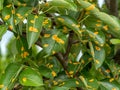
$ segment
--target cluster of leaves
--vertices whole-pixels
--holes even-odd
[[[13,42],[11,51],[14,56],[14,60],[8,65],[6,69],[1,76],[0,81],[0,90],[9,90],[13,89],[32,90],[78,90],[82,89],[87,90],[120,90],[120,80],[119,75],[120,69],[119,65],[115,64],[112,59],[115,52],[113,44],[117,44],[120,43],[119,39],[120,37],[120,21],[116,17],[112,16],[100,11],[98,6],[96,0],[52,0],[48,1],[40,0],[0,0],[0,15],[1,19],[0,24],[0,39],[4,34],[8,30],[14,33],[15,38]],[[42,47],[41,51],[37,50]],[[117,39],[111,39],[115,37]]]

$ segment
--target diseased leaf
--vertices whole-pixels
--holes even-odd
[[[86,33],[87,31],[90,37],[91,40],[92,38],[92,41],[96,43],[96,44],[100,46],[104,46],[105,42],[105,37],[104,33],[100,30],[97,30],[97,31],[93,29],[89,29],[91,28],[87,29],[86,28]]]
[[[17,79],[19,74],[23,68],[24,67],[19,64],[13,63],[12,63],[8,65],[5,71],[5,72],[0,79],[0,87],[1,85],[0,90],[8,90],[6,89],[11,90],[14,86],[14,84],[16,80]]]
[[[26,31],[27,35],[27,40],[29,48],[33,47],[32,46],[38,39],[39,38],[42,27],[43,19],[44,19],[43,16],[40,15],[40,16],[30,14],[30,16],[29,14],[27,21],[28,19],[27,26],[27,33]]]
[[[26,68],[20,73],[19,80],[20,83],[25,86],[42,86],[43,84],[42,76],[41,76],[39,72],[29,67]]]
[[[16,9],[15,18],[15,24],[17,25],[19,22],[24,20],[26,16],[27,17],[32,11],[32,8],[30,7],[24,7],[22,6]]]
[[[100,88],[103,90],[119,90],[120,88],[120,84],[117,82],[113,80],[115,79],[111,78],[108,80],[104,80],[100,82],[101,86]]]
[[[100,48],[98,51],[98,49],[94,51],[96,52],[94,53],[95,55],[94,60],[94,64],[97,70],[101,65],[102,65],[105,59],[105,52],[104,48]]]
[[[0,25],[0,39],[1,39],[3,35],[4,35],[7,30],[7,26],[5,25]]]
[[[42,39],[43,51],[45,51],[47,55],[47,56],[52,55],[56,54],[55,53],[60,51],[63,52],[65,51],[65,47],[67,39],[67,37],[65,33],[64,35],[61,31],[61,29],[54,29],[45,33],[43,38]]]
[[[75,19],[71,17],[66,15],[67,16],[63,15],[65,16],[58,16],[56,19],[64,25],[65,25],[69,28],[73,30],[79,37],[80,33],[80,26]]]
[[[67,0],[52,0],[48,2],[48,5],[50,5],[54,7],[64,8],[65,10],[65,8],[68,9],[75,11],[77,11],[77,8],[73,1]],[[58,3],[59,2],[61,3]]]
[[[14,30],[12,31],[16,32],[15,25],[14,21],[15,23],[14,18],[14,14],[15,10],[13,8],[11,4],[9,5],[7,5],[7,6],[3,8],[2,13],[2,17],[4,21],[8,24],[10,30]]]

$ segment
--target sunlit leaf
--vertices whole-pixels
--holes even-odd
[[[90,39],[93,39],[91,40],[97,44],[97,45],[102,46],[105,44],[105,36],[103,32],[99,30],[95,31],[97,30],[92,29],[88,28],[90,29],[86,29],[86,33],[87,31],[90,37]]]
[[[120,39],[112,39],[109,41],[113,44],[120,44]]]
[[[54,29],[45,33],[43,38],[42,39],[43,50],[45,51],[47,55],[50,55],[55,54],[55,53],[60,51],[63,52],[65,51],[65,47],[67,38],[66,34],[63,34],[61,31],[61,29]]]
[[[4,0],[0,0],[0,10],[4,9],[3,8],[3,4]]]
[[[52,0],[48,2],[48,5],[50,5],[54,7],[58,7],[66,9],[64,8],[69,9],[70,9],[74,11],[78,10],[77,9],[76,6],[73,1],[67,0]],[[59,2],[61,3],[58,3]]]
[[[29,14],[27,21],[28,19],[27,26],[27,39],[29,48],[31,48],[33,44],[37,41],[40,35],[41,30],[43,21],[43,16],[40,15],[40,16],[30,14],[30,16]]]
[[[67,27],[71,29],[78,35],[80,35],[80,26],[77,21],[73,18],[69,16],[58,16],[57,19],[58,21],[62,23],[62,24],[67,26]]]

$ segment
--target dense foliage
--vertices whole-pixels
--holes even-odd
[[[6,60],[0,60],[0,90],[120,90],[120,69],[119,62],[115,63],[113,58],[118,48],[120,42],[119,37],[120,39],[120,21],[117,16],[107,14],[109,11],[108,7],[104,4],[103,7],[99,7],[97,0],[52,0],[48,1],[44,0],[0,0],[0,40],[7,30],[14,34],[14,38],[10,42],[8,46],[9,52]]]

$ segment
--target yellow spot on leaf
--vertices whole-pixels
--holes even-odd
[[[104,26],[103,27],[104,30],[108,30],[108,25],[106,25]]]
[[[48,23],[48,19],[46,19],[45,21],[44,19],[43,25],[49,24]]]
[[[110,73],[110,70],[108,69],[105,70],[106,73]]]
[[[21,81],[26,82],[27,80],[27,78],[25,77],[21,79],[23,80]]]
[[[116,88],[112,88],[112,90],[118,90]]]
[[[50,37],[50,34],[44,34],[45,39],[46,38]]]
[[[91,13],[88,11],[86,11],[85,14],[88,15]]]
[[[57,81],[53,81],[53,84],[56,85],[59,83]]]
[[[91,5],[85,9],[88,11],[92,10],[96,7],[94,5]]]
[[[87,59],[90,61],[93,59],[91,58]]]
[[[49,3],[45,3],[45,6],[49,6]]]
[[[99,34],[97,33],[99,32],[94,32],[95,35]]]
[[[38,29],[31,26],[30,28],[29,26],[29,31],[36,32],[38,32]]]
[[[49,44],[45,44],[42,46],[47,47],[49,46]]]
[[[8,20],[10,17],[10,15],[6,15],[4,18],[4,20]]]
[[[112,78],[108,80],[110,81],[108,82],[113,82],[114,80],[114,78]]]
[[[64,22],[64,19],[62,18],[57,18],[59,21]]]
[[[78,85],[79,85],[79,82],[78,81],[74,82]]]
[[[9,29],[12,30],[13,28],[12,24],[11,26],[10,24]]]
[[[99,60],[95,60],[95,63],[98,64],[100,63]]]
[[[9,7],[8,8],[12,6],[11,4],[10,4],[5,7]]]
[[[93,82],[94,80],[95,79],[90,79],[89,82]]]
[[[21,3],[20,2],[16,3],[19,5],[17,6],[21,6]]]
[[[63,83],[59,84],[59,86],[63,86],[65,83],[66,82],[61,82]]]
[[[65,42],[56,35],[54,35],[53,34],[52,39],[61,44],[65,44],[63,43]]]
[[[64,26],[63,29],[63,33],[68,33],[68,31],[67,27]]]
[[[31,23],[35,23],[35,21],[34,20],[30,20]]]
[[[7,86],[5,90],[8,90]]]
[[[97,20],[97,22],[101,22],[101,20]]]
[[[36,16],[35,14],[35,18],[38,18],[37,14]]]
[[[22,45],[21,50],[22,51],[24,51],[24,47]]]
[[[57,76],[56,72],[54,71],[52,71],[52,75],[53,77]]]
[[[95,49],[98,51],[102,50],[99,48],[101,47],[96,46],[95,45]]]
[[[12,10],[12,14],[15,14],[15,10]]]
[[[52,51],[53,56],[56,52],[54,51]]]
[[[73,77],[74,71],[70,71],[69,74],[70,77]]]
[[[15,78],[13,78],[11,82],[13,83],[15,80]]]
[[[18,13],[16,14],[20,20],[21,19],[24,17],[20,16],[22,15]]]
[[[26,6],[28,4],[25,3],[23,4],[22,5],[22,6]]]
[[[1,83],[0,88],[3,88],[5,86],[2,84]]]
[[[30,55],[29,54],[28,52],[23,52],[21,55],[22,58],[25,58]]]
[[[100,24],[96,24],[97,27],[100,27],[102,25]]]
[[[75,27],[79,28],[80,26],[81,25],[72,24],[73,27]]]

